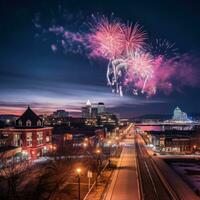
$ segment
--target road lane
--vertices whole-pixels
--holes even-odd
[[[171,187],[170,189],[169,187],[170,191],[165,186],[163,182],[159,177],[156,170],[155,169],[152,161],[150,156],[148,154],[146,149],[144,145],[143,139],[138,135],[136,135],[136,149],[137,153],[138,161],[141,177],[142,187],[143,199],[146,200],[164,200],[177,199],[171,192]]]
[[[125,146],[123,149],[119,163],[119,165],[113,176],[112,181],[109,188],[105,198],[103,199],[106,200],[139,200],[139,188],[137,178],[136,160],[135,157],[136,156],[135,151],[135,147],[134,140],[132,139],[128,139],[123,142],[125,142]]]

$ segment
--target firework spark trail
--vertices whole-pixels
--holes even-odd
[[[143,45],[144,47],[146,36],[146,34],[139,25],[139,24],[136,23],[134,26],[131,23],[130,25],[128,24],[123,26],[124,37],[124,47],[126,55],[128,55],[133,52],[139,50],[137,49],[142,49]]]
[[[98,22],[91,27],[91,32],[88,36],[89,47],[91,50],[91,57],[102,57],[109,60],[109,61],[121,56],[123,49],[124,42],[124,37],[122,29],[122,25],[118,21],[114,22],[109,22],[108,18],[102,17]]]
[[[146,52],[151,52],[152,56],[156,57],[160,56],[164,56],[166,59],[174,57],[178,57],[179,55],[178,50],[179,49],[175,47],[175,43],[172,43],[165,39],[157,38],[155,39],[151,39],[151,42],[146,44],[145,47]]]
[[[124,75],[123,71],[126,70],[127,64],[125,60],[120,58],[118,59],[116,59],[109,62],[107,73],[107,80],[109,85],[114,86],[112,85],[116,86],[115,90],[113,91],[119,93],[121,97],[122,95],[123,97],[123,82],[122,80]],[[113,72],[113,77],[112,75]],[[110,77],[111,75],[111,79]]]
[[[117,78],[116,66],[112,61],[117,58],[119,58],[122,54],[124,47],[124,36],[121,23],[117,21],[113,21],[111,22],[105,17],[103,17],[97,20],[95,18],[95,22],[96,23],[92,24],[91,31],[92,33],[88,34],[88,38],[89,46],[91,50],[90,56],[93,57],[102,57],[108,60],[109,62],[107,68],[107,76],[108,84],[112,86],[115,85],[115,87],[114,92],[119,93],[119,90]],[[113,76],[111,81],[110,79],[111,73]]]
[[[180,90],[180,86],[196,86],[199,82],[197,77],[199,73],[194,70],[195,65],[194,60],[199,64],[199,60],[197,61],[189,55],[178,55],[174,43],[171,43],[166,40],[159,39],[151,40],[153,42],[146,44],[147,35],[138,24],[133,25],[129,23],[125,24],[118,19],[114,18],[107,18],[104,16],[97,17],[93,16],[94,21],[90,24],[90,28],[85,32],[79,31],[77,32],[71,31],[66,26],[61,23],[54,23],[44,28],[39,21],[39,15],[36,15],[36,19],[34,22],[36,29],[39,30],[41,35],[51,34],[50,38],[54,37],[55,42],[51,42],[51,48],[54,53],[61,49],[66,53],[76,53],[85,55],[90,59],[102,58],[108,61],[106,76],[108,85],[111,87],[113,92],[117,93],[121,96],[123,96],[125,90],[129,90],[129,87],[133,95],[137,95],[142,94],[148,97],[156,94],[157,91],[164,91],[166,94],[175,89]]]
[[[142,47],[145,39],[146,33],[142,31],[142,30],[138,24],[132,25],[126,25],[119,22],[115,20],[110,22],[107,18],[103,17],[95,21],[95,24],[93,24],[91,29],[92,33],[88,35],[88,38],[90,49],[92,49],[91,56],[94,57],[102,57],[110,61],[109,62],[107,68],[107,75],[108,85],[116,85],[115,92],[120,94],[121,96],[123,95],[122,86],[118,81],[118,72],[122,65],[118,60],[128,56],[132,52]],[[114,74],[111,82],[110,78],[110,74]],[[127,64],[123,64],[124,68]]]
[[[128,76],[126,81],[129,83],[132,83],[136,85],[138,90],[139,88],[141,91],[141,93],[147,92],[148,93],[145,88],[147,84],[149,79],[152,78],[153,74],[153,61],[150,55],[141,51],[139,52],[137,52],[128,57],[127,63],[128,65]]]

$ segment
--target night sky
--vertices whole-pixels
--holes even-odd
[[[112,12],[118,17],[124,21],[139,22],[143,26],[150,36],[164,38],[175,43],[180,52],[194,52],[197,56],[200,52],[200,1],[176,0],[142,0],[138,1],[130,0],[90,0],[65,0],[61,1],[37,0],[30,1],[14,0],[2,0],[0,4],[0,93],[0,113],[20,114],[28,104],[39,113],[51,112],[57,109],[65,109],[70,111],[74,114],[80,112],[80,107],[84,105],[88,98],[93,104],[102,100],[111,111],[118,112],[124,117],[128,117],[153,113],[172,113],[174,107],[178,105],[186,112],[200,112],[200,89],[198,86],[192,87],[184,87],[178,92],[174,92],[167,96],[160,93],[148,99],[144,97],[126,96],[122,97],[112,93],[106,82],[106,66],[104,61],[90,61],[85,56],[51,52],[50,44],[36,37],[36,31],[33,22],[35,14],[39,13],[45,17],[45,20],[51,20],[52,15],[47,13],[54,13],[60,7],[67,10],[71,14],[75,16],[79,14],[84,17],[86,17],[98,12],[109,16]]]

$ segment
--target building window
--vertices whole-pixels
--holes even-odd
[[[46,142],[50,142],[50,137],[48,136],[46,136]]]
[[[13,146],[19,146],[17,147],[21,146],[22,142],[21,141],[21,135],[17,133],[13,135]]]
[[[38,120],[37,122],[37,126],[42,126],[41,120]]]
[[[27,147],[31,147],[32,145],[32,134],[33,133],[29,132],[26,134],[27,146]]]
[[[30,126],[29,127],[31,126],[31,121],[29,120],[26,121],[26,126]]]
[[[37,132],[37,144],[39,145],[43,144],[43,132]]]
[[[20,126],[22,126],[22,121],[20,119],[18,122],[19,127]]]

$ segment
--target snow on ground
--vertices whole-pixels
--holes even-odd
[[[200,162],[194,161],[195,162],[190,161],[192,162],[171,162],[170,164],[175,171],[191,186],[194,191],[197,191],[195,190],[200,189]]]

